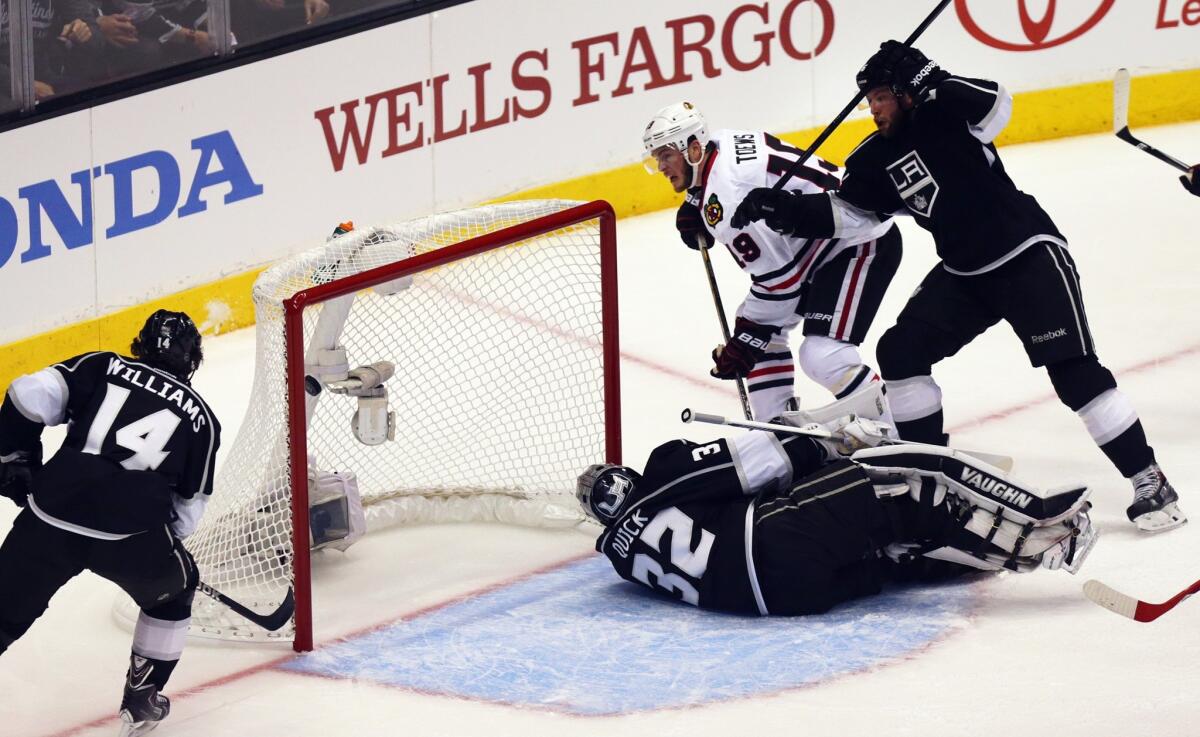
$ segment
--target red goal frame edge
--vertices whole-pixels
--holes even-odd
[[[616,244],[616,216],[609,202],[597,200],[477,237],[396,263],[382,266],[337,281],[315,286],[298,292],[284,302],[284,321],[286,356],[290,477],[292,481],[293,565],[293,588],[296,601],[294,650],[301,652],[313,650],[312,604],[307,483],[295,484],[294,479],[307,479],[307,430],[305,421],[303,345],[303,311],[306,307],[483,252],[591,220],[599,220],[601,259],[602,326],[604,374],[606,462],[619,464],[621,460],[621,429]]]

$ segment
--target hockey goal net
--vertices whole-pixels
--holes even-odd
[[[297,611],[290,626],[270,634],[205,596],[196,596],[191,634],[235,640],[291,638],[297,650],[312,649],[309,480],[314,470],[355,474],[368,530],[399,524],[489,520],[515,524],[569,526],[582,521],[573,493],[576,475],[591,462],[620,459],[615,233],[612,209],[604,202],[523,201],[445,213],[391,225],[352,230],[266,270],[255,283],[256,364],[250,403],[231,450],[218,472],[213,496],[200,528],[188,542],[206,583],[257,611],[272,611],[294,587]],[[329,391],[340,359],[351,367],[384,361],[394,364],[394,377],[384,383],[387,409],[395,414],[391,438],[370,446],[358,438],[356,398]]]

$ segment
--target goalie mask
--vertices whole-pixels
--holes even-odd
[[[691,102],[680,102],[665,107],[656,112],[644,130],[642,139],[646,158],[643,163],[648,173],[655,174],[659,173],[659,162],[654,153],[664,147],[670,147],[682,154],[691,172],[689,187],[697,186],[699,177],[699,162],[692,162],[688,157],[689,142],[693,139],[698,141],[703,150],[709,142],[709,137],[705,118]]]
[[[158,310],[149,317],[131,345],[132,355],[155,367],[164,369],[187,384],[203,359],[200,333],[187,313]]]
[[[641,478],[640,474],[628,467],[610,464],[594,464],[578,477],[576,496],[586,515],[607,527],[619,517]]]

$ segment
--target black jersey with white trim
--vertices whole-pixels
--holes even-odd
[[[208,405],[192,387],[167,372],[110,351],[79,355],[12,383],[10,394],[22,413],[47,425],[65,420],[70,423],[63,447],[106,458],[128,470],[156,471],[167,478],[174,492],[185,499],[211,494],[221,427]]]
[[[753,569],[753,523],[756,500],[762,495],[788,489],[794,474],[797,478],[819,465],[823,457],[818,445],[812,439],[793,436],[780,440],[770,433],[750,432],[729,440],[722,439],[704,444],[675,439],[653,450],[642,478],[626,502],[621,516],[598,539],[596,549],[607,556],[619,576],[701,608],[748,614],[767,614]]]
[[[1000,160],[993,141],[1011,116],[1011,95],[997,82],[951,76],[910,112],[907,119],[892,138],[872,133],[848,158],[842,185],[832,199],[835,207],[846,204],[869,212],[912,215],[919,225],[932,233],[938,254],[949,272],[967,275],[992,270],[1036,242],[1047,241],[1066,245],[1062,235],[1035,198],[1017,189]]]

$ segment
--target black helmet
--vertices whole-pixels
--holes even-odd
[[[166,370],[184,382],[188,382],[202,361],[201,336],[191,318],[185,313],[159,309],[150,316],[131,345],[132,355],[156,367]]]
[[[578,477],[576,495],[579,502],[588,516],[606,526],[610,525],[619,517],[641,478],[640,474],[628,467],[609,464],[596,464],[589,467]]]

